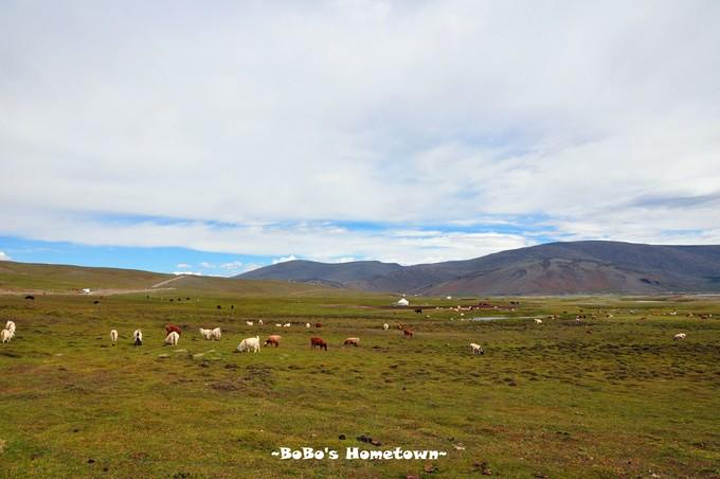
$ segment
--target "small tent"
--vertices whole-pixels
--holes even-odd
[[[401,298],[396,304],[399,306],[407,306],[409,305],[409,301],[405,298]]]

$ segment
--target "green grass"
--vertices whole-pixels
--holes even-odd
[[[480,322],[460,321],[459,312],[433,309],[452,302],[417,298],[431,306],[419,315],[410,310],[383,307],[394,301],[392,296],[351,293],[284,284],[274,295],[271,289],[222,291],[203,284],[147,297],[143,294],[104,297],[97,306],[91,297],[47,295],[30,302],[16,296],[0,296],[0,321],[16,320],[17,339],[0,347],[0,477],[359,477],[481,477],[481,462],[501,477],[650,477],[720,477],[720,300],[713,298],[662,298],[662,302],[645,303],[619,297],[523,298],[516,311],[481,311],[477,316],[500,315],[527,316],[559,314],[561,318],[536,325],[530,318]],[[437,472],[424,473],[427,461],[282,461],[269,454],[281,446],[378,449],[355,439],[364,433],[382,442],[380,449],[436,449],[449,454],[432,462]],[[282,347],[255,354],[232,353],[242,337],[282,334]],[[164,323],[173,322],[187,327],[177,348],[162,347]],[[196,329],[200,327],[222,326],[222,342],[201,341]],[[407,323],[417,335],[405,340],[397,330],[382,331],[381,324]],[[320,335],[330,343],[327,353],[309,349],[309,336]],[[134,348],[129,337],[136,327],[143,328],[146,346]],[[479,358],[469,356],[468,342],[482,343],[487,354]],[[341,348],[347,336],[361,337],[361,348]],[[116,347],[109,347],[109,329],[118,328],[121,338]],[[580,311],[599,316],[579,324],[573,318]],[[247,319],[266,321],[262,330],[244,325]],[[301,324],[322,322],[323,329],[307,329]],[[278,330],[273,323],[290,321],[294,326]],[[685,341],[671,340],[681,330],[689,335]],[[713,313],[712,319],[699,319],[697,313]]]

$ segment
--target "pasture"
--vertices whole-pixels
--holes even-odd
[[[170,292],[106,296],[50,295],[31,301],[17,295],[0,296],[0,327],[10,318],[17,323],[16,339],[0,346],[0,477],[176,477],[330,478],[483,477],[483,473],[512,478],[720,477],[720,297],[645,298],[517,298],[517,309],[460,313],[439,307],[485,301],[507,306],[509,298],[476,298],[460,301],[414,298],[411,304],[426,303],[421,315],[410,309],[384,308],[397,297],[313,290],[292,294],[241,295],[192,290]],[[445,451],[448,455],[435,460],[344,460],[346,447]],[[341,459],[282,460],[270,454],[282,447],[339,450]],[[264,348],[257,354],[233,352],[241,339],[259,335],[261,342],[272,333],[283,337],[279,348]],[[177,347],[163,346],[165,323],[182,325],[183,334]],[[197,329],[220,327],[224,330],[221,341],[203,341]],[[310,336],[321,336],[328,344],[328,351],[310,349]],[[145,344],[134,348],[130,335],[141,327]],[[414,338],[406,338],[395,326],[399,321],[413,330]],[[511,316],[496,321],[469,321],[474,316]],[[483,346],[484,356],[470,355],[471,341]],[[341,346],[347,337],[360,337],[360,347]],[[116,347],[110,344],[109,333],[114,328],[121,334]],[[364,435],[380,442],[379,446],[357,440]],[[682,342],[672,338],[681,331],[688,335]],[[322,328],[305,328],[305,323],[322,323]],[[291,322],[290,328],[277,328],[275,324]]]

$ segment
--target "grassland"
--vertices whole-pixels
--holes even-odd
[[[476,315],[511,315],[516,319],[472,322],[453,311],[433,309],[449,302],[429,299],[423,313],[382,307],[391,303],[390,296],[291,288],[273,295],[263,291],[224,291],[186,283],[180,289],[161,293],[109,296],[94,304],[95,296],[47,295],[30,302],[17,295],[0,296],[0,321],[14,319],[18,327],[17,340],[0,346],[0,477],[308,477],[480,477],[489,470],[497,477],[597,477],[720,478],[720,298],[599,298],[520,298],[515,312],[485,311]],[[281,446],[337,449],[343,453],[346,447],[448,451],[448,455],[435,461],[280,460],[270,454]],[[255,354],[232,353],[243,337],[281,333],[282,347]],[[186,328],[178,348],[162,346],[164,324],[171,321]],[[197,327],[223,327],[222,342],[200,341]],[[417,335],[405,340],[397,330],[382,331],[382,323],[408,323]],[[327,352],[309,350],[310,335],[321,335],[330,345]],[[134,348],[129,337],[137,326],[144,330],[145,346]],[[486,355],[470,357],[468,342],[481,343]],[[340,347],[347,336],[361,337],[361,348]],[[108,331],[116,327],[122,336],[117,346],[109,347]],[[383,443],[378,447],[356,440],[364,433]],[[560,314],[538,326],[527,317]],[[598,315],[578,323],[573,319],[580,312]],[[246,326],[245,320],[265,320],[263,328]],[[687,332],[686,341],[672,341],[676,332]],[[305,329],[307,322],[322,322],[322,329]],[[277,330],[274,322],[291,322],[294,326]],[[699,313],[714,314],[711,319],[699,319]],[[506,305],[508,299],[489,300]]]

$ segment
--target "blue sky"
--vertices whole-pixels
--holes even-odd
[[[194,2],[88,2],[61,0],[56,2],[8,1],[0,5],[0,260],[132,267],[157,271],[229,275],[294,257],[323,261],[378,260],[410,264],[472,258],[507,249],[554,241],[601,239],[660,244],[720,244],[720,56],[719,3],[711,1],[595,2],[494,2],[473,0],[394,2],[375,0],[198,4]]]

